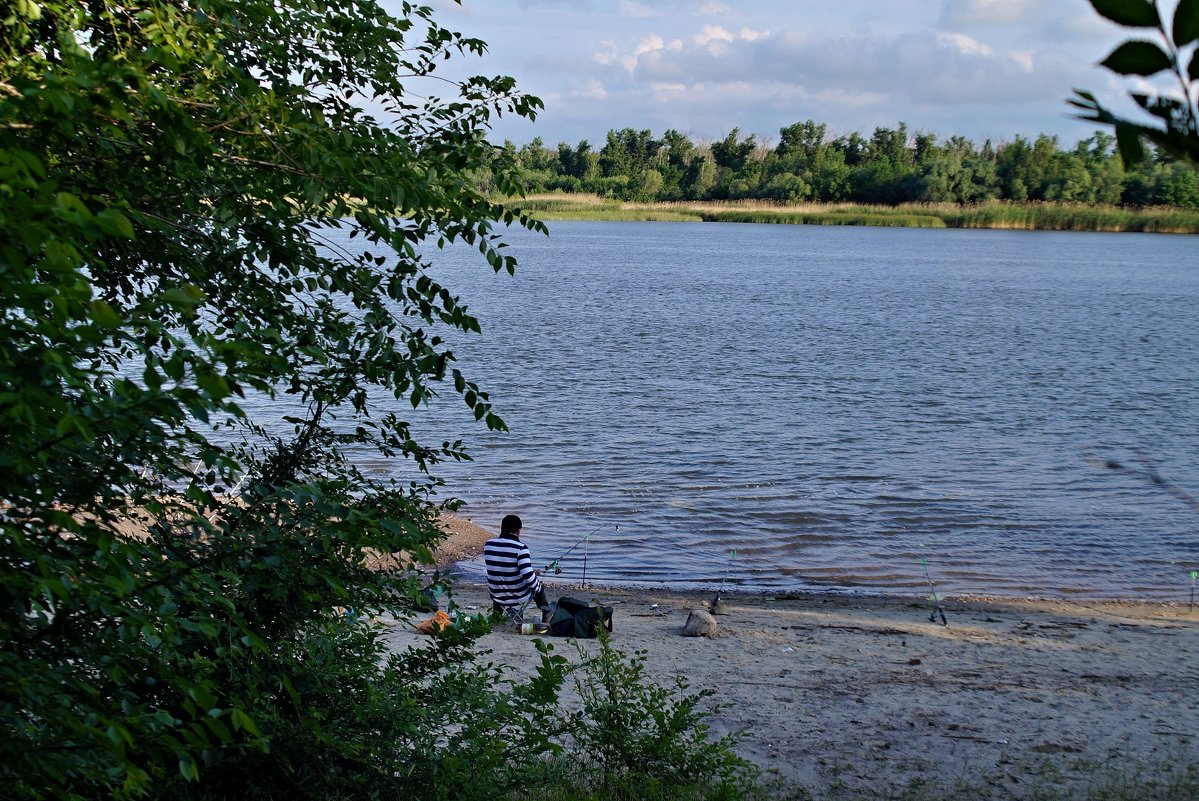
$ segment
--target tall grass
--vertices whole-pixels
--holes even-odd
[[[939,217],[925,214],[877,213],[870,211],[847,211],[817,212],[746,210],[733,210],[702,213],[702,219],[707,222],[730,222],[776,224],[834,225],[846,225],[896,227],[945,228],[947,224]]]
[[[542,220],[671,221],[688,221],[823,225],[851,225],[932,228],[976,228],[1026,230],[1179,233],[1199,234],[1199,210],[1159,207],[1140,209],[1067,203],[1021,203],[994,201],[967,206],[945,203],[890,206],[842,203],[818,203],[787,205],[755,200],[692,202],[630,203],[583,194],[551,194],[510,201]]]
[[[1164,207],[1136,209],[1122,207],[1056,203],[1037,203],[1025,204],[992,202],[976,206],[951,207],[940,213],[950,227],[1072,231],[1118,231],[1174,233],[1199,233],[1199,211]]]

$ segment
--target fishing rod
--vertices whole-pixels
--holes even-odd
[[[1199,578],[1199,571],[1193,569],[1190,574],[1191,582],[1190,599],[1188,612],[1193,612],[1195,595],[1196,583]]]
[[[931,599],[935,605],[933,612],[930,613],[929,622],[935,622],[939,613],[942,624],[947,627],[948,626],[945,614],[939,597],[931,578],[928,567],[927,560],[921,556],[921,562],[923,569],[931,594]]]
[[[563,560],[573,552],[581,545],[585,545],[595,534],[607,528],[607,526],[600,526],[587,534],[582,538],[576,542],[562,554],[547,564],[542,568],[543,572],[548,572],[552,570],[554,575],[560,575],[562,571],[560,563]],[[587,547],[584,547],[584,574],[583,583],[585,584]],[[619,525],[612,526],[615,531],[619,531]]]
[[[717,592],[709,607],[710,611],[715,615],[720,608],[722,594],[726,585],[733,561],[737,555],[736,550],[730,550],[725,572]]]

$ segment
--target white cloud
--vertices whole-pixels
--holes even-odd
[[[633,57],[639,57],[644,54],[650,52],[663,49],[665,46],[664,40],[657,34],[652,34],[639,42],[633,52]]]
[[[642,56],[657,51],[665,49],[665,41],[657,34],[653,34],[641,40],[634,49],[631,54],[620,58],[619,60],[628,72],[635,70]]]
[[[706,46],[714,42],[733,42],[735,39],[734,35],[718,25],[706,25],[702,32],[694,37],[694,41],[702,47]]]
[[[955,48],[963,54],[988,57],[993,55],[994,51],[991,47],[976,40],[964,34],[957,33],[939,32],[935,35],[941,43]]]
[[[622,17],[651,17],[656,16],[656,12],[650,7],[632,0],[620,0],[618,12]]]
[[[596,52],[594,55],[595,60],[602,65],[607,65],[616,62],[619,58],[619,56],[616,43],[611,40],[605,40],[600,43],[604,50]]]
[[[529,23],[517,24],[491,0],[465,0],[468,7],[511,37],[505,46],[498,34],[482,32],[496,55],[506,46],[514,66],[508,68],[530,90],[549,101],[537,124],[545,137],[592,138],[610,126],[676,128],[713,136],[736,125],[759,134],[810,116],[843,133],[906,120],[913,128],[980,137],[1086,129],[1071,119],[1065,102],[1076,85],[1119,97],[1135,85],[1117,81],[1093,66],[1126,32],[1099,19],[1084,0],[841,0],[834,4],[783,3],[773,0],[517,0],[544,10],[537,37],[529,37]]]
[[[601,81],[592,79],[588,81],[583,87],[570,92],[570,96],[599,100],[605,99],[610,95]]]
[[[1036,13],[1044,3],[1038,0],[946,0],[942,13],[942,23],[950,28],[1020,23]]]
[[[683,83],[651,83],[650,88],[657,96],[678,95],[688,91],[687,85]]]
[[[1026,50],[1024,51],[1012,51],[1007,55],[1026,72],[1030,74],[1034,72],[1035,66],[1035,52]]]
[[[939,31],[911,32],[895,36],[848,35],[837,38],[814,37],[805,31],[791,30],[776,34],[752,31],[737,36],[720,26],[708,25],[681,49],[666,49],[655,40],[653,50],[645,42],[635,53],[636,73],[624,62],[633,79],[647,83],[728,84],[735,82],[773,84],[776,95],[780,86],[792,86],[811,98],[822,92],[829,101],[839,93],[861,103],[885,99],[899,109],[924,105],[967,106],[1006,104],[1065,98],[1073,85],[1066,56],[1051,57],[1026,46],[1019,49],[1000,47],[962,33]]]

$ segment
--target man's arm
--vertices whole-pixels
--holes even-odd
[[[534,594],[540,590],[541,586],[537,571],[533,568],[532,563],[531,554],[527,546],[522,543],[517,556],[517,567],[521,577],[523,586],[527,589],[529,593]]]

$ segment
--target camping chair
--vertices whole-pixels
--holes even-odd
[[[524,617],[527,610],[533,599],[532,593],[522,599],[511,604],[502,604],[500,605],[504,615],[503,629],[512,631],[519,632],[524,621]]]

